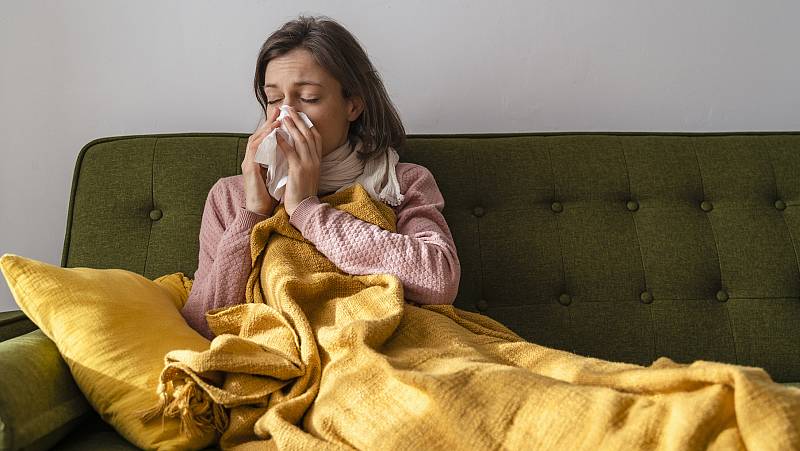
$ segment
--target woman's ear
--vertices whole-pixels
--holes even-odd
[[[346,100],[347,106],[348,121],[351,122],[355,121],[363,111],[364,107],[364,102],[362,96],[352,96]]]

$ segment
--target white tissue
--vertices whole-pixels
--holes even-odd
[[[277,120],[281,121],[281,125],[268,134],[262,141],[258,148],[253,160],[268,169],[268,173],[267,182],[271,181],[275,179],[276,174],[288,174],[288,161],[277,148],[277,132],[289,143],[293,145],[293,140],[283,120],[289,113],[289,105],[284,105],[280,107],[280,113]],[[275,186],[275,191],[280,193],[282,198],[283,189],[288,179],[288,175],[284,175]],[[296,112],[304,122],[307,127],[312,128],[313,124],[304,112]]]

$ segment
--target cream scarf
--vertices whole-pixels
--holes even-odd
[[[380,155],[374,157],[365,163],[357,158],[357,152],[364,145],[359,138],[355,147],[351,148],[349,140],[342,145],[323,157],[320,166],[320,175],[318,195],[341,191],[359,182],[373,199],[384,202],[392,206],[399,206],[405,197],[400,191],[396,173],[396,165],[399,160],[398,153],[391,146]],[[267,184],[269,194],[280,202],[283,197],[288,177],[288,161],[278,149],[271,149],[267,153],[265,159],[268,167]]]

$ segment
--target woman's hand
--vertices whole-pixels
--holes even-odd
[[[288,181],[285,189],[283,201],[287,213],[291,216],[299,203],[306,198],[318,194],[320,173],[320,164],[322,157],[322,139],[315,127],[308,128],[294,109],[290,107],[289,114],[284,120],[287,128],[294,142],[293,147],[278,134],[278,147],[288,161]]]
[[[267,173],[267,169],[263,167],[258,163],[254,161],[255,154],[259,146],[263,140],[269,133],[280,125],[280,122],[276,120],[280,111],[276,108],[270,118],[255,132],[249,137],[245,156],[241,166],[244,179],[244,186],[246,203],[245,208],[252,212],[268,216],[271,216],[275,208],[278,204],[277,200],[270,195],[265,182]]]

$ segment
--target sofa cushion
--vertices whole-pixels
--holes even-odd
[[[155,281],[125,270],[81,268],[62,268],[11,254],[0,257],[0,266],[15,299],[22,309],[56,345],[78,386],[93,408],[125,438],[141,448],[188,449],[201,449],[215,442],[217,435],[211,429],[190,438],[180,433],[180,420],[155,417],[146,422],[140,421],[141,413],[160,402],[156,390],[164,363],[164,355],[171,350],[180,349],[200,351],[208,348],[210,342],[188,326],[179,311],[188,292],[181,273],[163,276]]]
[[[55,344],[41,330],[36,330],[0,343],[0,413],[0,449],[8,450],[17,449],[49,449],[62,438],[91,412],[91,408],[74,382],[67,366],[61,357]]]

